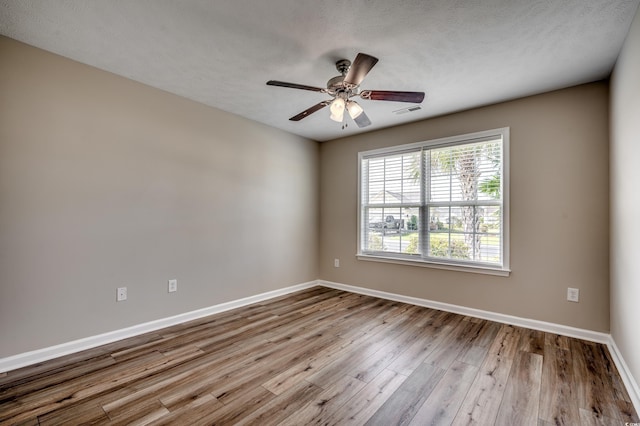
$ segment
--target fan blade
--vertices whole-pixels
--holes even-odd
[[[365,90],[360,93],[360,97],[364,99],[374,100],[393,101],[400,102],[417,103],[421,103],[425,96],[424,92],[391,91],[369,90]]]
[[[320,88],[304,85],[286,82],[271,80],[266,83],[266,84],[271,86],[275,86],[291,88],[298,89],[307,90],[317,92],[326,92],[326,89]]]
[[[347,74],[344,79],[344,82],[356,86],[360,84],[365,77],[373,67],[378,61],[378,59],[372,56],[362,53],[358,53]]]
[[[294,116],[289,119],[291,121],[298,121],[323,108],[328,105],[331,101],[323,101],[311,107],[295,116]]]
[[[354,119],[354,122],[361,128],[371,125],[371,122],[367,115],[366,115],[364,111]]]

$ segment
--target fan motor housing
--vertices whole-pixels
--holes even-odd
[[[344,86],[343,82],[345,77],[344,75],[340,75],[332,78],[327,82],[327,89],[332,90],[338,90],[343,88]]]

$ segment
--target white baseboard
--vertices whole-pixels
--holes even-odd
[[[74,353],[93,348],[120,340],[204,317],[273,298],[312,287],[319,284],[315,281],[304,283],[223,303],[209,307],[157,320],[152,321],[113,331],[85,338],[4,358],[0,358],[0,373],[2,373]]]
[[[614,362],[626,388],[632,402],[635,408],[636,412],[640,414],[640,387],[631,373],[620,351],[617,346],[612,336],[607,345]]]
[[[326,281],[318,280],[319,285],[342,290],[420,306],[493,321],[562,335],[605,344],[610,343],[610,334],[571,327],[537,320],[524,318],[450,304],[392,293]]]
[[[371,296],[440,310],[522,327],[543,331],[600,343],[607,345],[637,413],[640,413],[640,388],[630,372],[615,342],[610,334],[581,329],[547,322],[513,316],[456,305],[381,291],[333,282],[318,280],[319,285],[332,288]]]

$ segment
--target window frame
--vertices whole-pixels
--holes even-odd
[[[436,139],[358,152],[357,213],[357,258],[360,260],[400,264],[504,276],[508,276],[510,271],[509,240],[510,236],[509,205],[510,182],[509,175],[509,127],[495,129]],[[476,261],[445,259],[390,252],[363,251],[364,240],[366,233],[363,228],[365,206],[363,206],[363,160],[375,157],[397,155],[418,150],[424,150],[476,143],[486,140],[493,140],[502,138],[502,156],[501,167],[502,201],[501,205],[502,219],[502,232],[501,245],[502,264],[481,263]],[[429,235],[428,231],[423,231],[428,222],[425,212],[430,206],[437,207],[439,202],[430,202],[423,196],[420,202],[421,217],[419,240],[421,245],[425,244],[424,240]],[[422,193],[425,194],[424,184],[426,180],[422,177],[420,185]],[[404,203],[389,206],[395,208],[403,207]],[[451,201],[446,203],[451,206]]]

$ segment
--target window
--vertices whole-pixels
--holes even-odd
[[[508,252],[508,168],[509,128],[503,128],[489,131],[359,153],[359,212],[358,255],[360,259],[416,263],[422,265],[507,275],[509,271]]]

